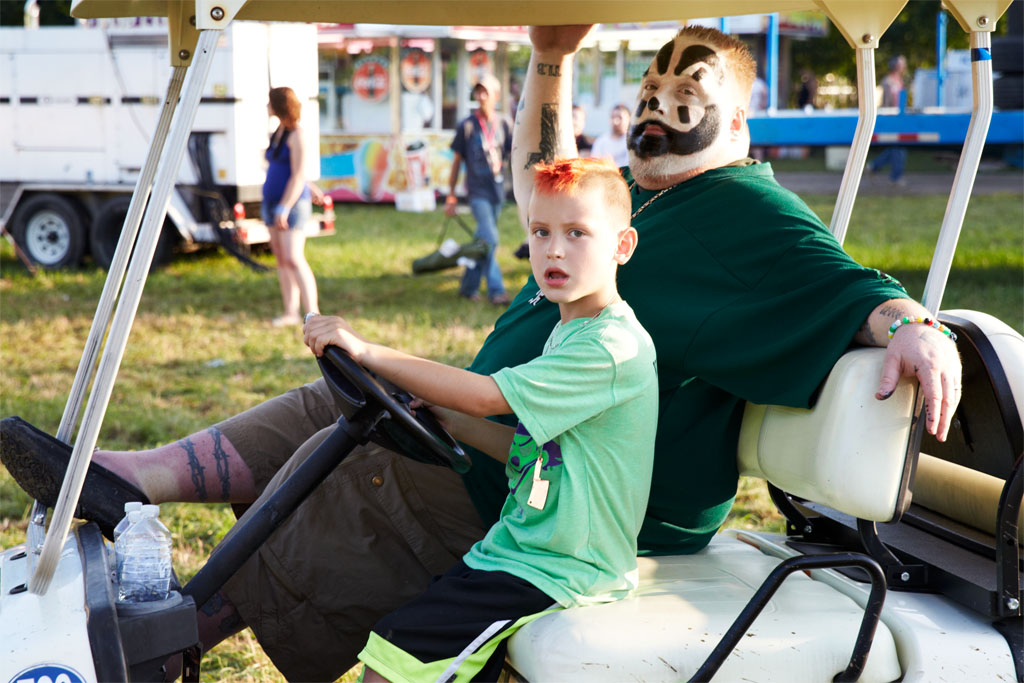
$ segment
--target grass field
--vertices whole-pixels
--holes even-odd
[[[142,448],[171,441],[319,375],[298,329],[272,329],[268,320],[281,311],[275,274],[253,272],[219,251],[204,251],[180,256],[150,277],[103,425],[99,442],[106,448]],[[345,313],[366,336],[455,366],[468,363],[501,312],[486,304],[474,304],[457,298],[457,272],[411,277],[410,262],[434,249],[442,214],[402,214],[386,207],[338,207],[338,234],[309,242],[307,256],[317,276],[322,310]],[[51,433],[56,431],[106,274],[88,265],[77,271],[28,275],[4,241],[0,245],[0,416],[19,415]],[[942,307],[985,310],[1024,332],[1024,202],[1021,195],[996,195],[972,202]],[[863,197],[858,200],[846,245],[851,254],[863,263],[884,269],[902,282],[913,296],[921,296],[946,197]],[[164,506],[162,515],[175,537],[174,565],[182,580],[189,579],[234,520],[227,506]],[[203,661],[205,681],[282,681],[247,631],[208,654]],[[22,542],[30,501],[0,469],[0,548]],[[744,481],[729,525],[781,529],[781,523],[759,482]],[[510,256],[523,237],[510,206],[502,217],[500,258],[510,292],[516,292],[528,276],[528,264]],[[827,224],[834,197],[804,197]],[[256,257],[269,265],[273,258],[266,254]]]

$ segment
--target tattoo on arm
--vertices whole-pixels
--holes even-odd
[[[527,159],[526,168],[529,168],[539,162],[551,162],[556,156],[559,130],[557,114],[557,104],[543,104],[541,108],[539,152],[530,152]]]
[[[212,427],[208,429],[208,433],[213,440],[213,456],[215,460],[218,477],[221,483],[221,499],[228,502],[230,494],[230,475],[228,463],[228,456],[222,444],[223,434],[217,429]]]
[[[561,76],[559,64],[553,64],[537,63],[537,74],[543,76],[559,77]]]
[[[187,437],[178,442],[185,452],[191,474],[191,477],[199,502],[207,502],[207,494],[205,484],[204,468],[200,463],[196,453],[195,444]]]

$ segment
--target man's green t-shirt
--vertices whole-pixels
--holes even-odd
[[[618,270],[618,290],[656,343],[660,397],[653,484],[639,543],[640,554],[689,553],[704,547],[726,518],[734,498],[738,479],[735,452],[744,402],[809,407],[815,391],[872,310],[887,299],[907,297],[901,285],[879,271],[860,266],[850,258],[817,217],[797,196],[777,184],[769,164],[733,165],[708,171],[669,190],[632,219],[640,240],[632,259]],[[495,326],[469,369],[489,376],[504,367],[523,364],[543,351],[541,342],[558,319],[558,307],[540,297],[536,282],[531,277]],[[463,479],[486,525],[496,520],[508,487],[501,466],[485,456],[473,453],[474,468]],[[626,169],[635,212],[657,193],[637,189]]]
[[[497,371],[493,377],[519,421],[505,470],[507,498],[498,521],[465,556],[465,563],[475,569],[507,572],[528,581],[565,607],[624,598],[637,584],[637,535],[644,518],[652,472],[657,414],[657,377],[654,345],[625,301],[609,305],[595,318],[578,318],[555,326],[540,356],[526,364]]]

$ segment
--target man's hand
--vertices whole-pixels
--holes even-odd
[[[961,364],[955,343],[938,330],[923,324],[904,324],[896,330],[888,345],[876,399],[885,400],[893,393],[900,376],[917,376],[923,396],[927,431],[936,436],[939,441],[945,441],[952,419],[961,397]]]
[[[444,206],[444,212],[447,217],[453,217],[456,215],[457,203],[457,197],[453,194],[449,194],[446,198]]]
[[[322,356],[325,347],[329,345],[335,345],[345,350],[358,362],[362,363],[369,344],[366,340],[356,333],[352,327],[342,317],[317,315],[310,317],[303,327],[304,342],[313,352],[318,357]]]
[[[581,44],[593,27],[593,25],[565,25],[561,26],[529,26],[529,36],[534,50],[541,53],[566,55],[574,53],[579,50]]]

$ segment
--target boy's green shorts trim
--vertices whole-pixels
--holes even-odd
[[[555,608],[525,616],[505,627],[474,649],[469,648],[458,656],[432,662],[424,662],[371,631],[368,642],[359,655],[360,660],[392,682],[422,683],[429,681],[460,683],[470,681],[483,667],[502,641],[510,637],[521,627],[541,616],[562,609]]]

